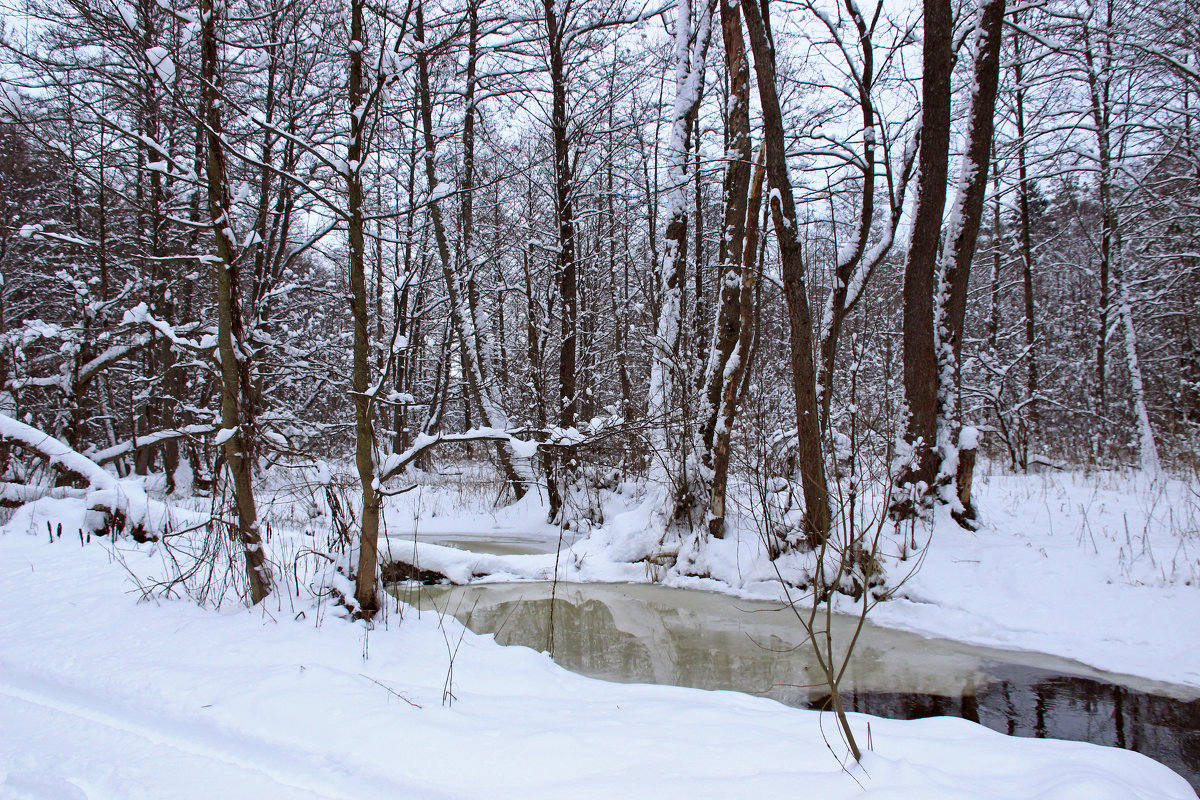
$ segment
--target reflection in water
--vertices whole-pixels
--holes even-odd
[[[1185,701],[1137,691],[1109,682],[1054,673],[1032,667],[992,663],[986,666],[991,681],[977,688],[973,697],[937,697],[899,692],[869,692],[847,691],[844,698],[851,709],[890,718],[912,719],[937,715],[960,716],[1011,735],[1074,740],[1134,750],[1151,756],[1188,778],[1194,787],[1200,787],[1200,700]],[[809,707],[822,708],[828,696],[812,700]]]
[[[559,585],[552,603],[550,585],[525,583],[442,587],[396,587],[396,593],[409,603],[453,614],[478,633],[494,633],[499,643],[523,645],[550,652],[564,668],[613,681],[669,684],[708,689],[732,689],[767,696],[797,707],[824,708],[828,699],[800,625],[791,609],[712,594],[647,585],[603,584]],[[1193,689],[1098,673],[1073,662],[1037,654],[1010,652],[921,637],[867,624],[841,688],[849,708],[885,717],[908,719],[940,715],[959,716],[1011,735],[1060,738],[1121,747],[1144,753],[1170,766],[1200,789],[1200,700]],[[835,642],[848,640],[855,620],[837,616],[831,621]]]

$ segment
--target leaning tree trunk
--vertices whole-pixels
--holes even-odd
[[[486,425],[497,430],[507,430],[508,420],[498,397],[488,380],[487,368],[476,345],[475,314],[468,304],[463,282],[454,267],[440,204],[435,194],[439,185],[436,166],[436,141],[433,125],[428,53],[422,48],[417,51],[416,59],[418,83],[417,90],[424,146],[424,157],[427,185],[432,199],[429,206],[437,250],[448,295],[452,328],[459,341],[459,358],[470,400],[480,412]],[[517,499],[522,498],[527,490],[527,482],[517,471],[509,449],[499,444],[497,453],[501,468]],[[422,7],[418,3],[415,8],[417,41],[424,41],[424,23]]]
[[[731,438],[743,377],[748,374],[753,358],[754,323],[756,315],[755,290],[757,265],[758,226],[765,170],[761,162],[755,171],[747,205],[744,232],[744,248],[741,254],[742,266],[731,281],[727,272],[726,282],[722,284],[721,315],[737,310],[736,326],[737,337],[721,368],[720,395],[713,426],[709,457],[712,474],[709,500],[708,531],[714,538],[723,538],[725,525],[727,488]],[[727,331],[718,320],[722,336]],[[737,298],[725,297],[736,290]]]
[[[883,239],[863,264],[867,246],[873,228],[876,186],[876,142],[875,113],[872,96],[874,77],[874,51],[871,39],[871,29],[853,0],[847,0],[846,4],[857,29],[862,56],[861,68],[851,70],[857,92],[863,134],[861,168],[861,197],[856,230],[851,245],[839,251],[834,270],[834,281],[828,296],[818,345],[820,354],[818,386],[822,429],[828,436],[829,421],[833,392],[833,378],[839,338],[843,324],[861,296],[865,282],[890,249],[899,215],[894,213]]]
[[[798,222],[786,158],[783,117],[777,91],[774,47],[765,18],[754,0],[742,0],[742,9],[753,54],[763,120],[765,161],[770,193],[770,209],[778,242],[789,325],[790,362],[797,423],[798,457],[797,461],[805,507],[806,534],[808,545],[815,548],[827,539],[831,523],[828,490],[821,440],[819,409],[816,390],[817,375],[813,351],[814,337],[813,320],[807,296],[805,269],[797,230]]]
[[[207,195],[218,258],[215,263],[218,313],[218,347],[222,390],[221,415],[225,460],[233,481],[238,517],[238,532],[244,553],[252,603],[261,602],[272,590],[272,574],[264,554],[257,518],[252,479],[253,460],[252,421],[242,410],[250,383],[250,363],[243,349],[245,340],[237,269],[238,253],[233,232],[220,108],[223,80],[218,64],[218,28],[222,6],[210,0],[202,0],[201,83],[207,147],[206,157]]]

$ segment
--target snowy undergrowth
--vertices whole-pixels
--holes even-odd
[[[871,745],[862,766],[845,770],[833,753],[842,751],[829,717],[736,693],[598,682],[568,673],[531,649],[497,647],[490,637],[472,635],[454,621],[393,604],[373,628],[329,614],[328,598],[283,588],[255,610],[227,603],[217,612],[184,596],[139,592],[164,566],[164,543],[46,535],[45,521],[70,531],[86,511],[78,499],[43,500],[18,510],[0,532],[0,711],[10,736],[0,737],[0,796],[7,798],[318,798],[619,797],[690,798],[772,796],[801,791],[825,798],[986,798],[1163,800],[1196,796],[1181,778],[1139,754],[1084,744],[1005,737],[963,720],[939,718],[904,723],[852,714],[852,722]],[[271,546],[306,540],[303,530],[278,526]]]

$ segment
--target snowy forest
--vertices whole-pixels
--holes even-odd
[[[594,522],[596,490],[632,476],[665,482],[671,520],[721,537],[728,477],[802,483],[793,502],[813,509],[793,530],[775,530],[781,551],[827,535],[830,485],[895,480],[911,500],[958,471],[960,436],[1013,463],[1131,464],[1195,474],[1200,430],[1200,71],[1200,11],[1185,4],[938,4],[938,12],[876,6],[868,19],[855,3],[788,5],[743,21],[733,8],[578,3],[526,8],[495,4],[385,6],[297,3],[202,6],[71,2],[29,6],[6,22],[0,373],[6,413],[122,475],[162,472],[168,490],[218,484],[234,499],[247,546],[255,538],[254,475],[354,455],[366,541],[383,500],[439,463],[435,446],[494,463],[509,499],[541,486],[551,519]],[[8,448],[6,498],[26,499],[38,480]]]
[[[769,583],[807,598],[806,625],[845,747],[867,765],[839,692],[843,656],[820,644],[819,608],[897,620],[922,567],[937,581],[953,569],[927,554],[937,541],[979,541],[1018,500],[989,501],[990,478],[1117,475],[1103,525],[1074,498],[1045,513],[1109,565],[1077,579],[1148,585],[1194,605],[1200,570],[1200,12],[1197,0],[728,0],[4,0],[0,22],[0,501],[37,542],[94,538],[155,554],[153,576],[119,559],[145,598],[230,602],[299,618],[304,600],[371,631],[402,611],[385,590],[397,584],[485,579],[639,581],[744,594]],[[521,519],[552,543],[539,562],[466,562],[454,547],[417,544],[422,502],[450,518]],[[1156,668],[1154,644],[1130,665],[1034,642],[1097,667],[1200,687],[1195,654]],[[1148,536],[1119,506],[1133,493],[1160,548],[1146,560]]]

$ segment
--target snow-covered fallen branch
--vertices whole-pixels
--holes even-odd
[[[126,531],[139,540],[154,539],[167,521],[167,509],[161,502],[149,500],[140,478],[120,480],[94,461],[52,436],[0,412],[0,438],[44,458],[51,467],[78,477],[89,485],[85,495],[88,510],[87,523],[90,530],[96,533]],[[32,499],[54,492],[48,486],[46,492],[35,487],[27,487],[28,496]],[[21,493],[13,489],[13,496]]]

